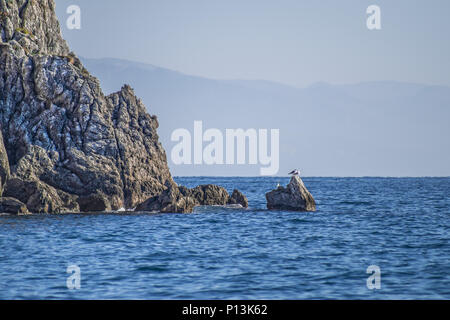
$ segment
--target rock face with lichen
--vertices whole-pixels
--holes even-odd
[[[90,75],[62,37],[55,13],[55,4],[53,0],[0,0],[0,195],[20,201],[32,212],[54,213],[116,210],[120,208],[133,208],[155,197],[162,197],[174,183],[168,168],[166,155],[157,135],[158,122],[156,117],[148,114],[143,104],[127,84],[118,92],[104,97],[98,80]],[[170,210],[161,205],[158,210]]]
[[[9,177],[10,172],[9,169],[9,164],[7,155],[6,150],[4,146],[2,132],[0,129],[0,198],[2,197],[4,186]]]
[[[286,188],[281,186],[274,190],[266,194],[267,204],[267,208],[271,210],[304,211],[316,211],[316,204],[314,198],[306,188],[301,178],[297,176],[293,176],[290,181]]]

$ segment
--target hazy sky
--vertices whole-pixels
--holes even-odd
[[[348,83],[373,80],[391,80],[450,85],[450,17],[450,0],[426,0],[319,0],[157,0],[55,0],[64,35],[71,47],[78,55],[91,58],[113,57],[148,63],[194,75],[223,79],[264,79],[303,87],[315,82]],[[372,4],[380,5],[382,30],[371,31],[366,28],[366,8]],[[67,7],[72,4],[81,6],[82,30],[66,29]]]

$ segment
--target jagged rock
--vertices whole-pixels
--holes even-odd
[[[297,176],[293,176],[290,181],[290,182],[286,188],[280,186],[276,189],[266,194],[267,204],[267,208],[270,210],[277,210],[300,211],[316,211],[316,206],[315,201],[311,194],[306,188],[301,178]]]
[[[33,213],[55,213],[78,212],[79,208],[75,197],[68,194],[60,190],[58,190],[40,181],[25,181],[18,178],[12,178],[7,181],[3,196],[14,198],[19,200],[26,205],[28,209]]]
[[[9,164],[6,152],[6,150],[3,143],[3,138],[1,130],[0,131],[0,197],[1,199],[4,187],[4,186],[8,178],[9,178],[10,172]]]
[[[136,98],[132,89],[126,85],[118,92],[105,97],[96,78],[91,76],[63,39],[55,13],[54,0],[0,0],[0,132],[3,136],[0,140],[0,193],[6,181],[5,193],[25,203],[30,211],[54,213],[84,211],[105,211],[136,207],[164,212],[191,212],[195,205],[225,205],[231,199],[225,189],[215,186],[202,186],[189,190],[189,195],[183,194],[174,182],[169,171],[165,152],[157,134],[158,122],[156,117],[148,115],[142,102]]]
[[[174,183],[166,183],[166,190],[159,195],[148,199],[144,202],[136,207],[136,211],[181,213],[189,213],[193,212],[194,207],[201,206],[212,206],[217,205],[222,206],[239,204],[246,208],[249,205],[245,196],[236,189],[231,198],[225,188],[214,185],[203,185],[190,189],[183,186],[178,186]]]
[[[0,5],[1,37],[3,42],[9,42],[14,40],[20,44],[24,49],[30,53],[36,53],[66,56],[69,52],[69,48],[67,44],[63,39],[61,35],[59,22],[55,13],[55,4],[53,0],[41,0],[37,1],[31,0],[1,0]]]
[[[29,212],[27,209],[26,205],[16,199],[7,197],[2,197],[4,198],[0,198],[0,213],[16,214],[19,215],[29,214]]]
[[[0,170],[11,168],[10,176],[25,181],[36,181],[52,188],[52,192],[67,194],[84,199],[94,194],[103,194],[111,209],[132,208],[149,198],[160,194],[165,188],[165,182],[173,182],[168,167],[165,152],[161,145],[157,134],[158,120],[147,114],[141,101],[137,99],[129,86],[124,86],[120,92],[105,97],[102,92],[98,80],[90,75],[62,38],[55,12],[53,0],[0,0],[0,30],[1,34],[0,53],[0,128],[2,132],[5,151],[0,158]],[[61,206],[58,197],[52,205],[50,197],[45,199],[46,205],[29,208],[52,212],[57,212]]]
[[[167,189],[163,191],[159,196],[152,197],[145,201],[141,204],[136,207],[136,211],[158,212],[169,213],[191,213],[193,209],[197,204],[196,200],[189,196],[185,196],[176,185],[175,183],[169,184],[167,184]]]
[[[202,185],[191,189],[183,188],[180,190],[184,195],[192,198],[196,200],[197,205],[207,206],[216,205],[226,205],[230,197],[228,193],[225,188],[215,185]]]
[[[248,200],[246,196],[239,191],[240,190],[235,189],[232,194],[228,201],[227,205],[240,205],[245,208],[249,207],[248,206]]]
[[[80,209],[81,212],[100,212],[111,211],[111,205],[108,199],[108,197],[100,192],[96,194],[88,196],[78,198],[77,202],[78,202]]]
[[[121,168],[121,172],[125,202],[125,207],[132,208],[144,201],[150,196],[156,195],[163,191],[166,183],[170,185],[173,181],[167,165],[166,153],[158,140],[157,129],[159,125],[156,117],[146,113],[145,108],[141,100],[136,98],[133,91],[130,86],[125,85],[120,92],[111,95],[107,97],[107,101],[115,108],[112,111],[112,119],[115,131],[114,132],[118,150],[118,167]]]

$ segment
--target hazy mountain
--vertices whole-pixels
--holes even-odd
[[[117,92],[125,81],[133,87],[137,95],[142,98],[150,113],[158,116],[160,122],[159,135],[168,155],[170,167],[174,175],[259,175],[260,165],[228,166],[177,166],[172,163],[170,157],[171,150],[176,143],[170,141],[173,130],[186,127],[193,134],[193,120],[202,120],[204,129],[215,128],[223,130],[230,128],[280,129],[280,176],[297,167],[303,170],[304,175],[341,176],[450,176],[450,127],[448,123],[450,118],[450,88],[409,83],[389,82],[369,82],[345,85],[333,85],[326,83],[318,83],[306,88],[298,88],[268,81],[228,80],[217,80],[187,75],[174,71],[145,64],[115,59],[82,59],[88,70],[100,79],[105,93]]]

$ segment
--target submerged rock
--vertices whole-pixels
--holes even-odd
[[[316,204],[314,198],[306,188],[301,178],[297,176],[293,176],[290,181],[286,188],[280,186],[276,189],[266,194],[267,204],[267,208],[270,210],[277,210],[300,211],[316,211]]]
[[[16,199],[7,197],[2,197],[4,198],[0,198],[0,213],[16,214],[19,215],[29,214],[29,212],[25,204]]]

